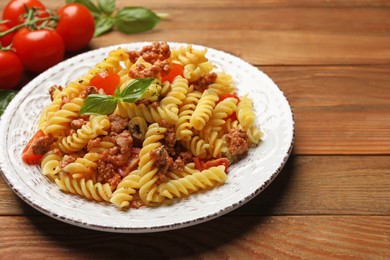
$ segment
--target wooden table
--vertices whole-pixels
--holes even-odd
[[[274,258],[281,259],[298,258],[321,259],[335,258],[390,259],[390,0],[384,0],[258,0],[213,0],[209,1],[181,0],[146,0],[135,3],[152,9],[157,12],[166,12],[171,15],[152,32],[135,35],[125,35],[115,31],[93,40],[90,45],[91,49],[122,43],[159,40],[195,43],[223,50],[245,59],[269,75],[286,95],[294,111],[296,124],[296,140],[292,155],[283,171],[265,191],[244,206],[226,215],[203,224],[168,232],[144,234],[112,234],[78,228],[50,218],[36,211],[19,199],[0,178],[0,259],[24,258],[83,259],[122,257],[161,258],[252,259]],[[59,7],[66,1],[42,0],[51,10]],[[117,0],[118,8],[132,1]],[[0,6],[1,11],[7,1],[1,1]]]

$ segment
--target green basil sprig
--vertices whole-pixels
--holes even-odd
[[[140,99],[155,79],[156,78],[138,78],[133,81],[124,88],[121,92],[118,86],[114,96],[101,94],[90,94],[85,100],[83,105],[80,110],[79,114],[91,115],[98,114],[103,115],[107,115],[113,113],[117,106],[118,102],[126,102],[133,103]]]
[[[66,0],[67,3],[78,3],[87,7],[93,15],[95,19],[95,31],[94,36],[97,37],[115,28],[121,32],[128,34],[132,34],[144,32],[152,30],[161,20],[161,17],[167,16],[167,14],[155,14],[152,10],[142,7],[133,7],[127,6],[116,11],[115,7],[116,1],[114,0],[97,0],[97,5],[90,0]]]

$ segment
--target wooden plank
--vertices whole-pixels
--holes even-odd
[[[136,6],[141,6],[153,9],[199,9],[238,9],[251,8],[249,9],[258,8],[264,8],[303,7],[390,7],[390,0],[345,0],[341,1],[337,0],[297,0],[293,1],[285,0],[244,0],[240,1],[232,0],[222,0],[204,1],[200,2],[196,0],[187,0],[184,2],[180,0],[167,0],[163,1],[155,0],[145,0]],[[64,3],[63,1],[41,0],[47,8],[55,10],[61,7]],[[128,6],[135,6],[137,5],[126,0],[117,0],[116,3],[117,8]],[[1,11],[8,2],[9,1],[0,1],[0,9]]]
[[[333,8],[304,7],[300,8],[262,8],[240,9],[227,8],[218,10],[218,15],[210,15],[210,10],[206,9],[200,9],[195,12],[189,12],[185,9],[163,9],[159,12],[164,12],[169,13],[169,18],[165,19],[158,25],[157,29],[166,30],[192,30],[196,29],[213,30],[284,30],[334,32],[343,32],[349,34],[353,32],[366,32],[371,34],[388,32],[390,25],[390,8],[383,7],[367,8],[355,8],[351,7]]]
[[[385,156],[371,156],[367,157],[353,156],[292,156],[284,169],[271,185],[262,193],[241,208],[231,213],[233,215],[321,215],[327,214],[370,215],[388,215],[390,211],[390,160]],[[6,185],[0,178],[0,215],[34,215],[40,214],[22,202]]]
[[[318,67],[263,67],[259,68],[267,73],[285,93],[293,109],[296,123],[296,143],[294,153],[297,154],[390,154],[390,105],[389,101],[390,93],[389,85],[390,81],[390,66]]]
[[[390,38],[387,34],[355,33],[348,34],[340,32],[320,32],[272,30],[271,31],[251,30],[208,30],[208,31],[196,29],[190,30],[164,30],[162,26],[149,33],[132,35],[124,35],[116,31],[109,34],[96,38],[91,42],[90,47],[94,49],[105,46],[123,43],[150,41],[163,41],[184,42],[202,45],[222,50],[233,54],[253,64],[260,65],[329,65],[364,64],[390,64]]]
[[[390,38],[388,34],[390,26],[390,7],[381,7],[365,9],[358,8],[267,8],[237,9],[230,7],[219,11],[218,15],[212,15],[211,11],[206,8],[196,12],[190,12],[186,9],[170,9],[166,7],[160,11],[171,11],[171,18],[165,20],[149,33],[127,35],[117,32],[113,32],[92,40],[90,48],[94,49],[114,44],[139,41],[150,41],[161,40],[194,43],[200,44],[230,52],[254,64],[261,65],[291,65],[314,64],[390,64]],[[48,7],[55,9],[59,2],[49,3]]]
[[[351,215],[390,215],[390,159],[386,156],[292,156],[283,170],[270,186],[258,196],[232,214],[239,215],[336,215],[342,214]]]
[[[0,255],[5,259],[10,259],[14,257],[33,259],[51,258],[60,259],[110,259],[126,256],[126,258],[150,258],[223,259],[293,259],[297,258],[314,259],[334,258],[341,259],[349,258],[368,259],[385,259],[390,257],[390,251],[388,240],[390,233],[390,217],[360,216],[296,217],[292,216],[274,217],[222,217],[206,223],[183,229],[166,232],[146,234],[111,234],[79,228],[42,216],[28,218],[20,217],[0,217]]]
[[[150,8],[188,9],[213,9],[232,8],[236,9],[241,8],[249,8],[282,7],[356,7],[354,6],[363,7],[385,7],[390,6],[390,0],[345,0],[341,1],[337,0],[297,0],[293,1],[285,0],[244,0],[240,1],[232,0],[221,0],[204,1],[200,2],[196,0],[186,0],[185,3],[180,0],[168,0],[164,1],[154,0],[144,0],[141,5]],[[125,6],[129,5],[127,0],[117,0],[117,6]]]

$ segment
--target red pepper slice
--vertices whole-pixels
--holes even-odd
[[[229,162],[227,158],[217,158],[219,159],[215,159],[205,162],[203,165],[203,169],[207,169],[213,167],[221,165],[224,165],[225,167],[225,172],[229,171],[228,170],[229,164]]]
[[[202,171],[203,167],[202,168],[202,164],[199,158],[197,157],[193,157],[193,160],[195,164],[195,168],[200,171]]]
[[[235,98],[239,101],[237,102],[240,102],[240,99],[237,93],[233,92],[235,93],[228,93],[221,95],[218,102],[220,102],[225,99],[228,98]]]

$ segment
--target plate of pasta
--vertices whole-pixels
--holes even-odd
[[[242,59],[218,50],[199,45],[170,42],[139,42],[112,46],[90,51],[67,60],[42,73],[23,88],[9,105],[1,119],[0,164],[4,179],[16,194],[31,206],[47,215],[64,222],[85,228],[113,232],[134,233],[164,231],[202,223],[232,211],[255,197],[270,184],[284,166],[291,152],[294,138],[294,123],[292,111],[283,93],[268,76]]]

